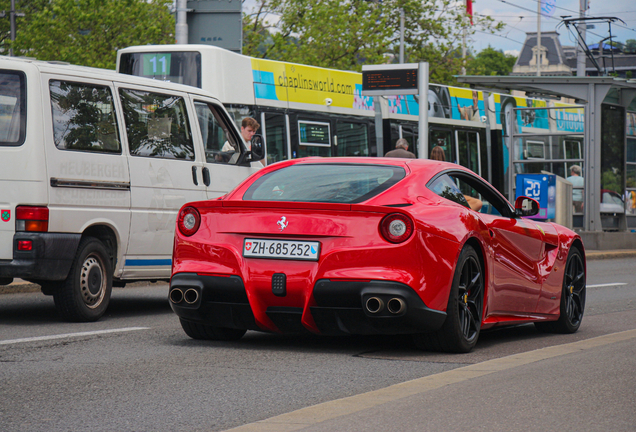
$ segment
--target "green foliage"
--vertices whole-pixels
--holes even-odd
[[[496,50],[490,46],[477,54],[474,59],[469,62],[468,69],[468,75],[490,75],[505,76],[510,74],[517,59],[517,58],[511,55],[505,54],[500,50]]]
[[[259,0],[257,10],[244,17],[244,40],[243,53],[252,56],[346,70],[360,71],[363,64],[397,63],[400,49],[400,10],[404,10],[405,20],[404,51],[405,63],[430,62],[431,81],[448,84],[457,84],[453,75],[459,75],[463,64],[461,53],[461,43],[464,30],[469,38],[476,30],[494,32],[504,27],[502,23],[495,23],[490,17],[474,16],[475,25],[471,26],[464,7],[451,0],[440,0],[423,2],[419,0],[385,0],[381,2],[362,0]]]
[[[636,54],[636,39],[627,39],[625,44],[624,47],[624,52],[627,53],[632,54]]]
[[[117,49],[132,45],[168,43],[174,42],[174,33],[175,23],[167,6],[173,4],[170,0],[37,0],[28,6],[28,11],[21,7],[18,1],[18,9],[27,16],[18,19],[16,40],[13,46],[14,54],[45,60],[65,61],[74,64],[114,69]],[[0,48],[7,49],[10,45],[9,38],[3,33],[4,38],[0,42]],[[11,3],[7,0],[2,0],[3,3]],[[6,27],[3,21],[2,31]],[[4,10],[9,8],[3,4]]]

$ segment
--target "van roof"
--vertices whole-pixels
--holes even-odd
[[[157,88],[191,93],[213,98],[218,99],[217,97],[208,91],[196,87],[180,84],[124,74],[119,73],[114,70],[75,65],[69,63],[56,61],[45,61],[24,57],[16,57],[0,56],[0,69],[12,69],[25,70],[32,68],[44,73],[54,73],[78,77],[102,79],[140,85],[149,86]]]

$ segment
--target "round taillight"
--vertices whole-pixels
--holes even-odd
[[[178,218],[177,224],[180,232],[185,236],[191,236],[196,233],[200,225],[201,219],[200,215],[197,209],[193,207],[184,207],[180,212]]]
[[[413,232],[414,228],[412,220],[406,215],[399,213],[394,213],[388,215],[383,218],[380,224],[380,230],[383,237],[388,241],[392,243],[401,243],[407,240]]]

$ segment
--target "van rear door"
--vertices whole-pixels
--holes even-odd
[[[0,69],[0,260],[12,260],[14,256],[13,248],[14,244],[16,206],[23,204],[32,205],[47,205],[46,169],[42,141],[43,137],[41,128],[42,112],[39,100],[40,90],[36,69],[25,63],[12,65],[5,69]],[[27,124],[31,127],[27,135]],[[18,70],[19,66],[24,66],[23,70]]]

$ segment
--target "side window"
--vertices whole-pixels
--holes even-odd
[[[209,163],[236,163],[240,154],[240,148],[235,139],[229,132],[228,126],[223,120],[218,108],[211,104],[200,102],[195,102],[198,122],[201,132],[205,149],[206,161]]]
[[[125,89],[120,89],[120,93],[129,145],[130,155],[137,156],[177,159],[192,161],[195,157],[193,141],[186,110],[185,100],[179,96],[159,94],[144,91]]]
[[[431,182],[428,186],[428,188],[438,195],[469,208],[470,207],[462,191],[456,182],[456,180],[447,175],[442,175]]]
[[[51,80],[49,84],[52,109],[54,136],[55,145],[58,149],[108,153],[121,153],[121,145],[116,120],[112,94],[109,87],[91,84],[60,81]]]
[[[20,72],[2,71],[0,73],[0,145],[15,146],[23,144],[26,133],[26,80],[24,74]]]

